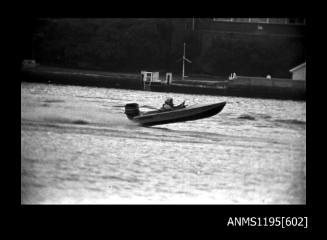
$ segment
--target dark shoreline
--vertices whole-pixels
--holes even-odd
[[[33,82],[57,84],[98,87],[143,90],[143,86],[140,74],[128,73],[117,73],[100,71],[60,68],[39,66],[34,68],[26,68],[21,70],[21,82]],[[192,81],[192,84],[185,84],[186,80],[182,83],[175,79],[171,85],[157,85],[151,86],[151,91],[164,92],[184,93],[220,96],[230,96],[254,98],[272,99],[295,100],[305,101],[305,91],[291,88],[257,86],[236,86],[227,82],[221,82],[223,87],[210,86],[209,84],[205,84],[201,81]]]

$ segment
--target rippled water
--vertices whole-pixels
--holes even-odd
[[[22,203],[150,203],[179,203],[250,204],[306,204],[306,103],[304,102],[196,95],[84,87],[21,83],[21,195]],[[136,101],[141,105],[160,107],[167,96],[173,97],[176,104],[186,100],[186,104],[228,102],[222,112],[210,118],[194,121],[145,128],[134,124],[125,117],[123,108],[116,106]]]

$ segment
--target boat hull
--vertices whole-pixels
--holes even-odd
[[[180,109],[169,111],[153,111],[149,113],[145,113],[135,117],[130,120],[138,123],[143,126],[150,126],[181,122],[198,120],[199,119],[210,117],[219,113],[225,106],[226,102],[222,102],[214,104],[206,105],[196,105],[190,106]]]

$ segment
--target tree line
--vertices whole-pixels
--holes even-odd
[[[205,74],[223,76],[228,76],[231,72],[235,72],[239,75],[262,76],[269,74],[276,77],[290,77],[289,69],[305,60],[304,41],[298,38],[285,38],[266,36],[252,36],[246,37],[228,33],[204,33],[200,30],[191,32],[188,23],[182,20],[170,19],[147,19],[143,20],[133,19],[36,19],[31,37],[31,57],[41,64],[68,67],[112,71],[138,72],[142,70],[157,71],[171,71],[180,75],[181,69],[181,62],[176,62],[183,54],[183,41],[187,44],[187,57],[192,60],[192,64],[188,65],[186,69],[189,74]]]

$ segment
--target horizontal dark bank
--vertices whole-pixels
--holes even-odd
[[[199,77],[196,79],[182,81],[177,77],[173,76],[173,80],[171,84],[163,84],[151,85],[149,91],[168,92],[211,95],[224,96],[232,96],[256,98],[297,100],[306,101],[306,85],[305,81],[295,81],[284,79],[270,79],[265,80],[261,78],[251,77],[244,77],[240,76],[235,80],[231,81],[212,78],[205,81]],[[21,82],[33,82],[70,85],[125,89],[144,90],[143,82],[140,73],[122,73],[75,69],[60,68],[56,67],[37,66],[32,68],[23,68],[21,71],[22,75]]]

